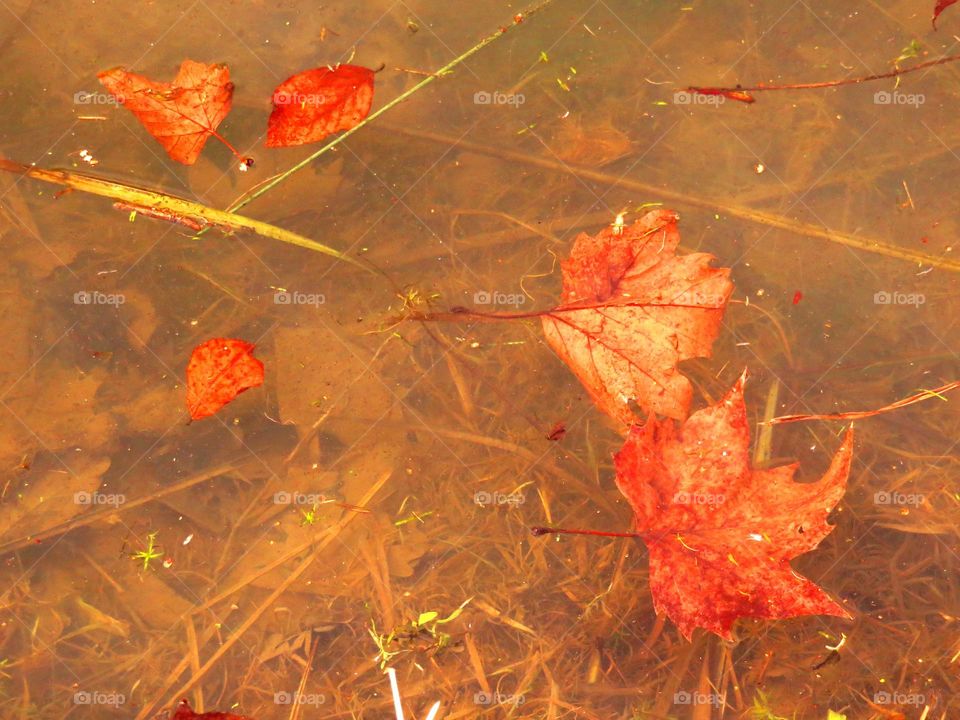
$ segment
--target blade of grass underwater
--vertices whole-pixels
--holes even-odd
[[[156,191],[136,187],[89,175],[59,170],[48,170],[29,166],[0,157],[0,169],[39,180],[65,186],[75,190],[110,198],[127,204],[169,213],[173,218],[178,217],[194,221],[202,225],[211,225],[231,229],[245,229],[262,236],[332,256],[370,272],[374,271],[357,260],[336,249],[279,227],[241,215],[219,210],[194,202]]]

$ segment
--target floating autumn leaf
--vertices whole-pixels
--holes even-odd
[[[212,712],[196,713],[191,707],[187,699],[182,699],[178,705],[176,711],[170,720],[253,720],[253,718],[230,713],[213,711]]]
[[[351,65],[339,65],[334,68],[325,67],[308,70],[292,76],[279,85],[273,93],[273,110],[268,123],[267,147],[286,147],[316,142],[336,132],[352,128],[367,116],[372,105],[374,85],[374,72],[367,68]]]
[[[563,280],[562,304],[541,316],[544,330],[549,345],[569,365],[604,412],[628,425],[639,421],[629,404],[631,400],[644,410],[678,419],[686,416],[692,394],[691,383],[678,371],[679,360],[709,355],[720,326],[722,315],[732,289],[728,269],[708,267],[712,256],[701,252],[678,257],[675,252],[679,239],[675,212],[655,209],[627,228],[618,223],[594,236],[581,234],[575,241],[570,258],[562,262]]]
[[[251,354],[255,345],[236,339],[214,338],[203,343],[195,348],[187,367],[187,405],[192,419],[196,420],[212,415],[247,389],[261,385],[264,380],[264,365]]]
[[[932,18],[932,24],[935,30],[937,20],[940,14],[946,9],[957,2],[957,0],[938,0],[935,6]]]
[[[98,79],[124,106],[133,113],[150,134],[160,142],[172,160],[188,165],[195,163],[209,137],[216,136],[239,158],[239,153],[215,130],[230,111],[234,86],[229,79],[229,71],[226,65],[201,63],[190,60],[184,60],[174,80],[169,83],[153,81],[141,75],[129,72],[122,68],[115,68],[98,73]]]
[[[749,457],[749,433],[743,393],[746,372],[720,403],[692,414],[682,426],[652,417],[644,426],[633,426],[622,449],[615,456],[617,484],[635,512],[635,526],[649,550],[649,581],[657,613],[666,613],[688,640],[697,626],[729,639],[734,621],[739,617],[780,618],[818,614],[849,618],[849,614],[817,585],[793,571],[789,560],[815,548],[833,528],[826,522],[828,514],[842,500],[851,463],[853,434],[849,430],[825,475],[815,483],[797,483],[793,479],[797,463],[761,471],[751,467]]]

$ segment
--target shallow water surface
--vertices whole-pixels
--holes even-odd
[[[0,716],[12,718],[169,717],[181,697],[195,708],[265,719],[394,717],[387,667],[395,669],[407,717],[462,717],[664,719],[882,717],[948,718],[957,714],[958,521],[956,400],[949,394],[856,423],[853,465],[832,533],[791,565],[844,606],[853,618],[740,619],[730,642],[699,629],[689,641],[653,606],[645,545],[633,539],[529,533],[533,525],[629,532],[633,513],[614,483],[613,453],[623,444],[623,428],[597,410],[583,386],[547,345],[537,317],[504,322],[416,322],[403,315],[453,309],[531,313],[559,303],[560,266],[576,238],[664,206],[680,213],[681,252],[710,252],[736,285],[711,357],[682,362],[698,410],[718,401],[749,367],[746,402],[757,465],[798,464],[802,483],[821,477],[848,426],[840,420],[758,427],[764,416],[869,410],[958,378],[957,122],[958,66],[946,64],[890,80],[803,91],[760,92],[752,105],[684,92],[687,86],[780,84],[863,77],[954,53],[960,10],[948,9],[932,32],[928,7],[912,3],[676,3],[552,0],[530,17],[505,2],[145,3],[10,0],[0,5],[0,155],[17,162],[93,175],[223,208],[257,184],[305,159],[321,145],[268,150],[263,141],[273,88],[298,70],[347,62],[375,69],[375,111],[503,26],[507,32],[249,204],[240,212],[366,260],[378,274],[249,232],[195,234],[183,225],[111,208],[111,200],[8,173],[0,179],[0,235],[4,248],[0,357],[0,553]],[[233,109],[218,131],[257,163],[244,174],[226,146],[211,138],[194,166],[179,165],[97,82],[97,72],[119,65],[167,81],[184,59],[228,64],[235,87]],[[187,423],[184,371],[193,348],[211,337],[253,342],[267,379],[209,418]]]

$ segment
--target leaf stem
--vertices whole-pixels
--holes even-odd
[[[210,133],[230,150],[234,156],[242,162],[247,160],[235,147],[233,144],[217,131],[211,128],[206,128]]]

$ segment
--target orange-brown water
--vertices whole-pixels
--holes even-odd
[[[893,81],[819,91],[760,94],[755,105],[699,100],[681,92],[685,86],[802,82],[883,73],[915,38],[925,59],[952,52],[960,12],[946,10],[934,35],[927,7],[902,1],[840,8],[836,4],[555,2],[243,210],[248,214],[375,262],[391,281],[262,237],[210,233],[197,240],[183,227],[111,210],[109,201],[12,176],[0,178],[0,234],[4,249],[0,343],[0,553],[0,716],[14,718],[151,718],[185,695],[196,709],[229,711],[257,718],[393,718],[386,667],[395,668],[408,717],[423,718],[438,699],[441,718],[781,718],[952,717],[957,711],[957,401],[931,401],[859,423],[854,466],[832,535],[793,565],[846,605],[856,617],[738,622],[734,644],[698,632],[690,643],[652,609],[644,548],[627,539],[530,537],[531,524],[626,531],[631,511],[614,486],[611,458],[622,439],[544,342],[538,322],[390,326],[402,308],[549,308],[559,296],[559,267],[578,231],[595,231],[646,203],[663,202],[680,212],[683,249],[708,251],[731,269],[736,290],[712,358],[683,365],[695,385],[695,408],[717,400],[749,366],[748,406],[755,421],[774,391],[776,413],[869,409],[960,377],[958,357],[956,67],[948,65]],[[9,0],[0,7],[0,155],[22,162],[91,173],[224,207],[246,189],[305,158],[313,148],[266,150],[262,140],[273,87],[297,70],[345,60],[377,68],[375,109],[464,51],[523,9],[508,3],[76,3]],[[169,80],[182,59],[228,63],[236,88],[234,110],[219,130],[258,162],[246,175],[215,140],[190,168],[174,164],[129,113],[100,94],[96,72],[117,65]],[[183,372],[192,347],[218,335],[255,342],[268,379],[212,418],[186,425]],[[800,479],[818,478],[840,441],[840,422],[777,426],[758,463],[801,462]],[[568,429],[559,443],[545,439],[559,421]]]

